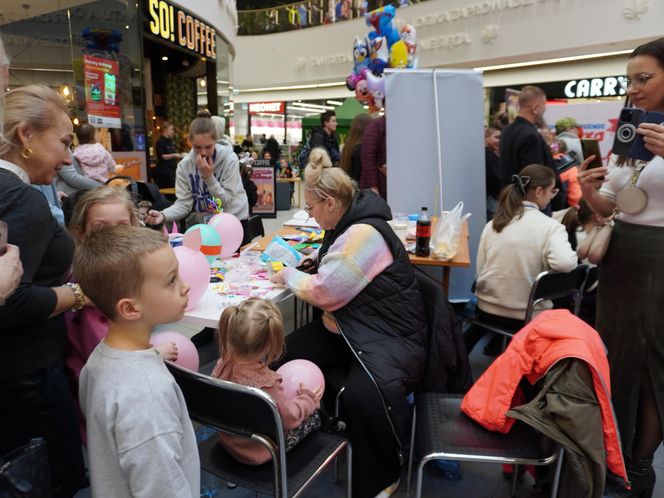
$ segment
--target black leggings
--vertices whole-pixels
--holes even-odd
[[[398,480],[400,473],[397,442],[385,413],[379,394],[372,380],[357,360],[341,335],[330,332],[324,327],[321,319],[317,319],[300,328],[286,337],[286,353],[280,364],[295,359],[306,359],[318,365],[326,377],[331,371],[348,370],[347,376],[344,382],[345,390],[341,399],[342,408],[341,415],[347,422],[353,454],[353,497],[358,498],[372,498],[389,485]],[[326,398],[330,399],[332,393],[326,393]]]

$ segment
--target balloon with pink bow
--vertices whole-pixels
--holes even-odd
[[[396,13],[396,7],[389,5],[370,12],[365,15],[366,23],[374,29],[365,36],[356,36],[353,45],[353,70],[346,80],[346,84],[349,90],[354,91],[358,100],[367,104],[371,113],[377,112],[385,106],[385,77],[383,73],[385,68],[417,68],[416,50],[417,46],[415,28],[407,23],[398,27],[395,21]]]

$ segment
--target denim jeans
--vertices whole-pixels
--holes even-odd
[[[3,405],[0,411],[0,453],[5,454],[35,437],[45,437],[48,451],[53,493],[54,497],[71,497],[84,485],[85,476],[77,416],[65,373],[63,360],[59,360],[53,364],[19,377],[0,380],[0,397]]]

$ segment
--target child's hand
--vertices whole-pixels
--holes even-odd
[[[178,357],[178,350],[175,342],[169,341],[170,342],[165,342],[159,345],[155,346],[155,348],[164,359],[168,361],[176,361]]]
[[[145,218],[145,222],[150,225],[158,225],[164,222],[165,218],[164,214],[160,211],[154,210],[149,210]]]
[[[201,154],[197,154],[196,159],[196,164],[197,168],[201,175],[205,180],[209,179],[213,173],[213,166],[211,158],[205,157],[204,158]]]
[[[306,395],[312,398],[316,403],[320,402],[323,395],[323,390],[321,386],[316,387],[313,391],[304,387],[304,383],[300,383],[299,386],[298,395]]]

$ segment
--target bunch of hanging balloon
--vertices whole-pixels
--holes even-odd
[[[416,31],[413,26],[406,24],[399,30],[396,26],[394,20],[396,13],[395,7],[390,5],[370,12],[365,15],[367,25],[375,29],[365,37],[355,37],[353,48],[354,69],[352,73],[346,78],[346,84],[350,91],[354,91],[358,100],[366,102],[371,113],[376,112],[384,107],[385,95],[385,77],[383,73],[385,68],[413,68],[417,67],[416,48]]]

